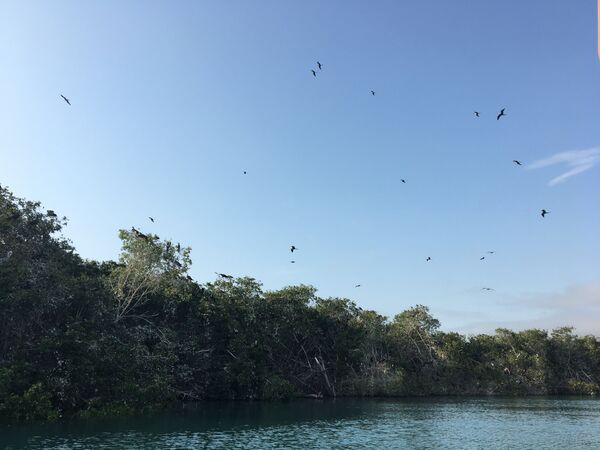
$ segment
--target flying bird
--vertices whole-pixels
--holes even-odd
[[[243,171],[244,176],[246,174],[248,173],[245,171]]]
[[[430,261],[433,259],[431,257],[427,257],[426,261]]]
[[[544,209],[542,209],[541,212],[541,216],[544,217],[546,217],[544,216],[548,214],[551,212]]]
[[[521,161],[517,160],[513,160],[513,164],[514,162],[515,164],[520,166],[522,165]]]
[[[317,75],[315,70],[311,69],[311,71],[314,77],[318,76]]]
[[[506,116],[505,111],[504,113],[505,109],[504,107],[497,116],[497,120],[499,120],[502,116]]]
[[[296,248],[293,244],[290,248],[290,251],[293,253],[296,249],[297,251],[297,246]]]
[[[480,117],[480,113],[478,111],[474,111],[474,113],[476,117]]]
[[[149,217],[150,221],[153,223],[154,223],[154,219],[151,217]]]
[[[362,287],[360,286],[362,285],[358,284],[354,286],[356,287],[354,288],[357,288]]]
[[[372,90],[370,91],[373,96],[375,96],[375,91]]]
[[[487,251],[488,254],[493,254],[496,252],[494,251]]]
[[[402,184],[403,183],[406,183],[405,179],[401,179]]]
[[[490,291],[494,291],[495,289],[487,287],[484,287],[480,290]]]
[[[61,96],[68,105],[71,106],[71,104],[68,98],[67,98],[63,95],[61,93]]]
[[[317,65],[320,71],[322,68],[322,66],[320,62],[318,61],[317,60]]]
[[[291,260],[290,263],[294,264],[296,261],[295,260]]]
[[[233,276],[222,273],[219,273],[215,272],[216,274],[222,278],[227,279],[233,279]]]
[[[479,259],[482,260],[486,259],[485,258],[485,256],[483,256]]]

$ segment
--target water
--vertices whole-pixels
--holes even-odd
[[[434,399],[410,400],[345,399],[319,401],[301,400],[284,403],[239,403],[207,402],[195,407],[145,417],[110,419],[79,420],[45,425],[0,427],[0,448],[61,449],[301,449],[351,448],[366,449],[497,449],[572,449],[583,448],[600,449],[600,400],[569,398],[534,398],[518,399],[496,398]]]

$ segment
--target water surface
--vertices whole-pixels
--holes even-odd
[[[393,449],[407,448],[424,449],[489,449],[493,448],[508,449],[555,449],[600,448],[600,400],[572,398],[479,398],[451,399],[388,400],[376,399],[300,400],[283,403],[208,402],[147,417],[77,420],[45,425],[13,426],[0,426],[0,448],[61,449],[284,449],[364,448]]]

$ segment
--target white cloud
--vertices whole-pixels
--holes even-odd
[[[492,320],[484,314],[480,314],[480,320],[471,322],[459,327],[459,331],[469,333],[492,333],[497,328],[508,328],[516,331],[533,328],[550,330],[564,326],[573,326],[576,332],[581,335],[590,334],[600,336],[600,282],[592,282],[588,283],[573,285],[560,292],[534,294],[521,296],[517,299],[511,299],[507,304],[508,309],[522,318],[503,320]],[[523,318],[524,314],[529,318]]]
[[[529,169],[537,169],[557,164],[565,164],[569,170],[551,180],[548,184],[552,186],[565,181],[569,178],[588,170],[592,168],[600,162],[600,147],[596,147],[591,149],[581,150],[574,150],[558,153],[547,158],[535,162],[526,167]]]
[[[600,282],[591,282],[591,283],[572,285],[568,287],[562,292],[555,293],[531,295],[523,300],[526,304],[536,307],[544,309],[564,310],[578,308],[600,308]]]

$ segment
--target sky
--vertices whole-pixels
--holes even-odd
[[[490,2],[433,0],[327,1],[105,1],[101,2],[0,0],[0,182],[19,196],[34,200],[70,219],[65,232],[83,257],[98,260],[118,259],[120,247],[117,230],[133,226],[192,247],[192,276],[201,283],[214,280],[216,272],[255,277],[269,290],[300,283],[317,286],[319,296],[345,297],[390,317],[416,304],[427,304],[444,329],[468,333],[489,332],[498,327],[522,328],[573,325],[579,333],[600,333],[600,63],[598,56],[596,1],[539,0]],[[500,108],[506,108],[506,116],[495,120]],[[541,208],[551,211],[542,219]]]

